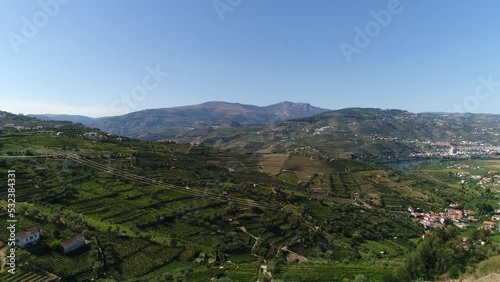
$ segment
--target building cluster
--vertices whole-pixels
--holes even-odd
[[[425,213],[417,212],[412,206],[408,207],[408,212],[413,216],[415,221],[423,225],[425,229],[438,228],[444,228],[446,224],[453,224],[460,228],[466,228],[470,224],[479,222],[479,219],[475,217],[476,213],[474,211],[465,209],[459,209],[456,204],[451,204],[450,207],[443,212],[431,212]],[[484,221],[479,228],[486,229],[493,232],[498,228],[498,224],[494,221],[500,221],[500,215],[494,215],[491,221]]]
[[[27,131],[29,132],[33,132],[37,134],[59,135],[62,135],[62,132],[58,132],[57,130],[53,130],[62,127],[62,125],[58,125],[54,124],[51,125],[41,126],[42,125],[30,127],[29,126],[17,125],[11,123],[9,124],[5,124],[2,126],[0,126],[0,133],[3,133],[3,131],[9,129],[7,128],[18,130],[16,131],[23,132]]]
[[[498,171],[494,170],[490,170],[487,175],[475,175],[468,172],[467,171],[459,172],[455,175],[460,179],[461,179],[461,183],[465,183],[469,180],[471,180],[478,181],[478,185],[485,186],[483,185],[491,184],[500,185],[500,174]],[[478,166],[473,166],[460,164],[456,164],[454,165],[449,166],[446,168],[453,169],[480,169],[480,167]]]
[[[423,149],[419,152],[415,152],[410,155],[410,157],[421,157],[425,158],[434,157],[464,157],[479,156],[494,155],[500,153],[500,146],[496,146],[491,144],[481,142],[473,141],[463,141],[451,143],[449,142],[433,142],[428,140],[424,141],[416,139],[417,140],[402,140],[403,143],[414,144],[420,144]]]
[[[103,140],[108,139],[109,136],[113,136],[112,135],[111,133],[106,135],[105,134],[101,134],[97,132],[86,132],[81,135],[81,137],[90,139],[99,140]]]

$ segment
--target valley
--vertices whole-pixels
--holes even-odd
[[[426,228],[407,210],[410,206],[420,213],[443,212],[453,205],[456,210],[474,210],[476,222],[443,218],[443,228],[452,236],[469,238],[470,255],[451,258],[444,270],[429,270],[428,278],[448,273],[446,269],[459,262],[463,267],[462,273],[470,273],[469,267],[498,253],[499,244],[496,226],[490,234],[482,231],[483,222],[490,221],[499,208],[500,161],[493,154],[487,159],[459,158],[404,168],[394,168],[350,158],[342,158],[343,154],[335,153],[326,157],[326,144],[316,150],[322,154],[301,150],[267,150],[259,146],[255,152],[246,145],[208,147],[174,142],[142,141],[89,128],[72,122],[42,121],[28,117],[3,113],[3,128],[0,138],[0,166],[4,171],[15,170],[18,230],[36,227],[44,231],[41,240],[26,248],[18,248],[16,276],[3,272],[0,277],[6,281],[56,280],[79,281],[98,279],[145,281],[160,279],[168,281],[253,281],[260,279],[278,281],[342,281],[366,278],[370,281],[402,281],[400,270],[405,269],[409,254],[419,255],[417,246],[423,243],[422,236],[432,230],[438,237],[440,228]],[[60,244],[68,238],[81,233],[86,238],[84,246],[68,254],[61,252]],[[2,200],[1,222],[8,220],[7,202]],[[487,137],[493,145],[497,140],[494,134],[488,133]],[[2,228],[0,238],[8,238],[8,230]],[[2,241],[0,247],[5,250],[7,245]]]

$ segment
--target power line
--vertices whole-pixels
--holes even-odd
[[[198,197],[208,198],[218,200],[235,203],[237,204],[253,206],[266,209],[280,209],[278,206],[270,204],[259,204],[254,202],[254,200],[235,197],[225,196],[216,193],[204,191],[200,191],[195,189],[178,186],[172,184],[168,184],[161,181],[154,180],[146,177],[140,176],[123,171],[113,168],[109,168],[105,165],[95,162],[89,160],[83,159],[71,155],[67,155],[70,159],[76,162],[113,175],[137,181],[142,183],[151,185]]]

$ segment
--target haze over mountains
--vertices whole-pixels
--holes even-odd
[[[80,116],[55,115],[35,116],[44,119],[74,121],[107,132],[138,139],[153,141],[167,139],[182,143],[196,143],[214,147],[256,153],[303,153],[327,158],[332,157],[357,158],[367,161],[379,162],[412,158],[447,157],[454,148],[463,148],[459,155],[484,155],[500,152],[500,115],[482,114],[417,113],[400,110],[386,110],[371,108],[350,108],[331,111],[303,103],[284,102],[264,107],[222,102],[208,102],[198,105],[138,111],[121,116],[100,118],[96,119]]]
[[[80,115],[57,114],[56,114],[31,114],[27,116],[33,117],[44,120],[61,121],[69,121],[79,123],[86,125],[92,124],[96,119],[91,117]]]
[[[88,126],[99,128],[104,131],[136,138],[148,140],[165,139],[172,139],[188,130],[206,128],[211,128],[215,126],[234,126],[264,124],[270,124],[281,121],[312,116],[329,110],[316,107],[306,103],[283,102],[263,107],[252,105],[214,101],[196,105],[184,106],[171,108],[149,109],[130,113],[122,116],[95,118],[82,116],[60,115],[29,115],[42,119],[79,122]]]

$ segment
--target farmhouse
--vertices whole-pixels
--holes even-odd
[[[42,230],[38,227],[33,227],[26,230],[19,232],[16,236],[16,244],[21,247],[24,247],[32,243],[34,243],[38,242],[42,234]]]
[[[83,137],[88,137],[86,138],[93,137],[97,137],[100,135],[96,132],[87,132],[89,133],[85,133],[84,132]]]
[[[323,188],[312,188],[309,190],[313,193],[323,193],[325,192]]]
[[[470,210],[464,210],[464,214],[465,216],[474,215],[476,214],[474,211]]]
[[[71,237],[60,244],[60,245],[63,249],[64,254],[68,253],[77,249],[85,245],[85,238],[83,235],[79,234],[76,235]]]
[[[449,218],[453,220],[458,220],[462,219],[463,215],[463,212],[461,210],[453,209],[448,209],[447,212],[448,219]]]
[[[195,141],[194,141],[189,144],[192,146],[202,146],[203,144],[203,142],[199,140]]]
[[[474,222],[478,222],[478,219],[473,216],[470,216],[466,219],[469,221]]]
[[[489,221],[484,221],[484,226],[486,227],[491,226],[489,227],[494,227],[495,226],[495,222]]]
[[[483,224],[484,229],[486,229],[490,231],[494,231],[493,230],[495,226],[495,222],[489,221],[484,221]]]

